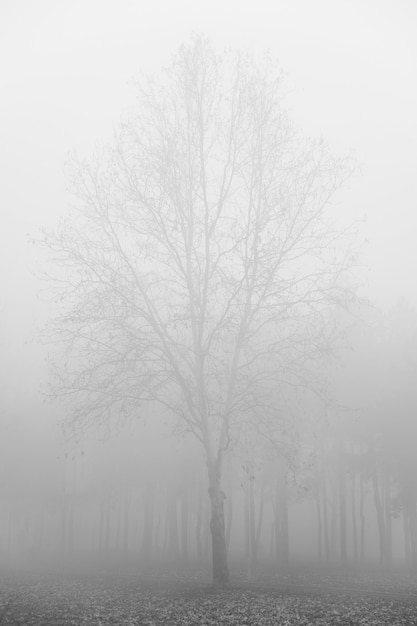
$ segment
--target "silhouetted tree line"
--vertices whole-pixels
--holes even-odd
[[[387,316],[363,310],[363,319],[347,329],[349,343],[332,374],[333,404],[330,408],[310,395],[305,396],[278,432],[248,426],[245,438],[228,452],[225,468],[225,536],[230,559],[245,565],[249,579],[265,563],[282,571],[301,558],[347,567],[378,563],[385,567],[401,564],[417,568],[417,461],[415,456],[417,393],[414,380],[417,368],[417,313],[403,300]],[[41,492],[2,494],[2,551],[5,561],[19,554],[26,559],[70,558],[107,563],[131,563],[144,568],[163,563],[177,566],[209,564],[211,535],[207,480],[201,458],[183,442],[177,442],[177,452],[147,455],[138,463],[136,446],[125,452],[123,463],[109,464],[106,474],[91,471],[95,461],[78,448],[65,459],[66,475]]]

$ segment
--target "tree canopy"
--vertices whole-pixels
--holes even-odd
[[[137,109],[121,124],[113,144],[101,150],[88,162],[72,157],[69,167],[71,188],[77,198],[76,206],[58,231],[44,237],[59,269],[56,275],[63,305],[49,330],[66,346],[67,358],[57,363],[54,392],[77,397],[73,424],[106,422],[121,414],[139,416],[146,401],[161,404],[202,443],[207,463],[212,509],[214,580],[227,582],[221,485],[223,453],[244,420],[271,419],[276,415],[281,389],[305,385],[306,366],[330,347],[323,317],[331,307],[347,303],[353,295],[345,278],[354,261],[344,231],[331,216],[331,201],[352,170],[350,160],[334,158],[322,140],[304,140],[292,125],[283,103],[284,89],[282,75],[270,60],[257,62],[246,54],[217,54],[208,41],[197,36],[179,50],[168,69],[159,76],[139,81]]]

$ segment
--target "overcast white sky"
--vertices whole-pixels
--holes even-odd
[[[268,47],[289,75],[290,98],[296,120],[309,134],[322,135],[339,152],[353,151],[362,166],[362,176],[354,181],[342,196],[343,208],[354,217],[369,216],[364,235],[370,240],[363,258],[370,264],[369,293],[381,306],[390,306],[402,293],[417,305],[417,216],[417,2],[411,0],[39,0],[0,0],[0,201],[1,219],[0,242],[0,316],[3,328],[0,333],[3,356],[0,372],[19,368],[19,377],[30,371],[37,359],[23,343],[33,332],[32,321],[41,310],[36,295],[39,286],[29,273],[34,253],[27,249],[26,233],[35,233],[39,224],[49,224],[66,209],[65,182],[63,167],[66,151],[73,149],[88,152],[97,142],[108,139],[123,110],[132,105],[134,94],[130,84],[140,69],[151,71],[168,62],[177,45],[188,39],[192,30],[208,34],[217,46],[248,47],[256,51]]]

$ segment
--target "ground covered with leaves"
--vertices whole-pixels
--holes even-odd
[[[151,580],[136,576],[53,576],[3,576],[0,580],[0,625],[15,624],[45,626],[78,625],[87,624],[91,626],[124,625],[150,626],[169,625],[245,625],[274,626],[281,625],[406,626],[417,625],[417,586],[412,578],[398,575],[376,576],[362,574],[318,576],[311,575],[282,576],[273,580],[259,579],[251,584],[238,582],[226,589],[214,589],[207,583],[196,578],[166,577]]]

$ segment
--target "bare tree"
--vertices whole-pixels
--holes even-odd
[[[178,418],[178,423],[201,442],[207,466],[211,514],[213,582],[224,586],[229,580],[223,506],[222,467],[227,444],[242,430],[242,422],[275,412],[277,380],[294,385],[303,364],[324,346],[317,341],[320,315],[328,305],[351,297],[342,279],[352,262],[341,231],[329,219],[330,200],[351,171],[348,161],[333,158],[322,141],[303,141],[289,121],[282,103],[282,77],[269,60],[258,63],[246,55],[227,53],[219,57],[204,38],[194,37],[189,45],[181,47],[168,70],[156,79],[144,79],[138,87],[139,101],[136,112],[122,124],[113,145],[86,163],[73,157],[70,169],[71,186],[78,199],[74,211],[56,233],[44,236],[56,264],[64,305],[52,328],[68,352],[65,364],[57,362],[55,392],[76,397],[72,424],[110,423],[115,415],[139,416],[145,402],[155,401]]]

